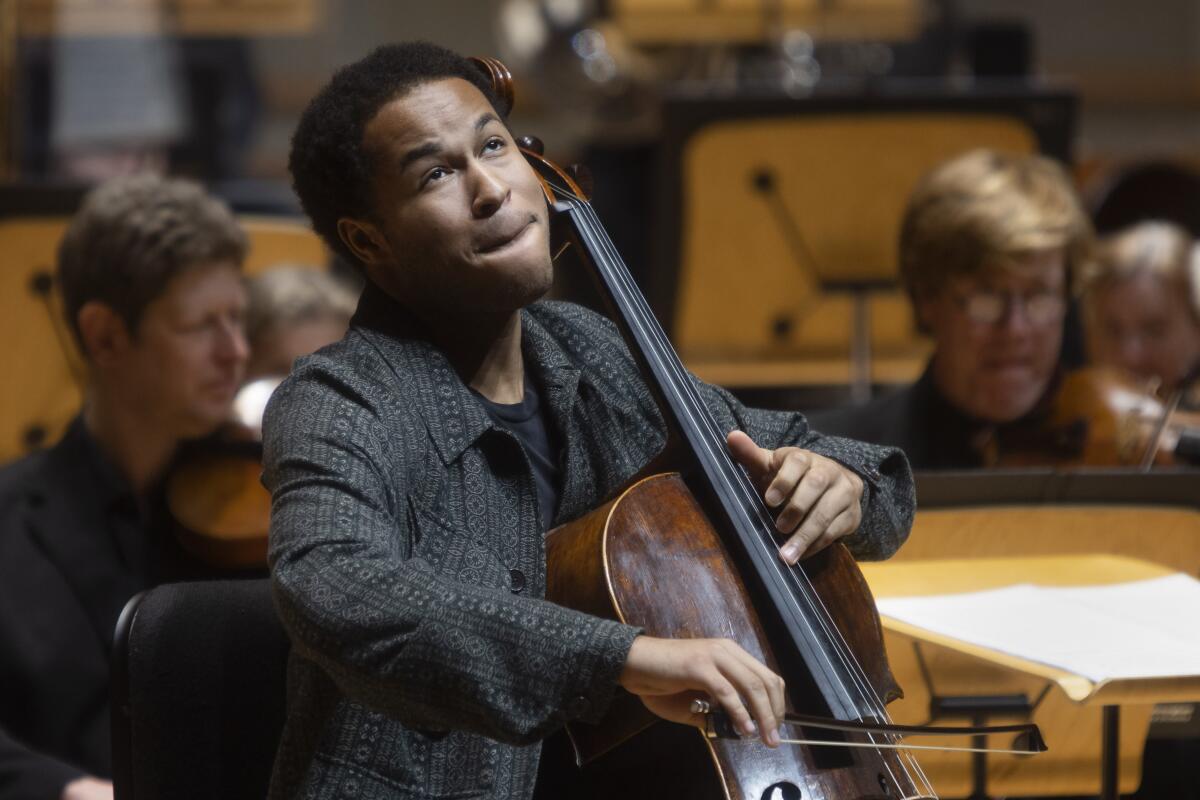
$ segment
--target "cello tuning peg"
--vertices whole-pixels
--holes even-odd
[[[532,152],[539,156],[544,155],[544,145],[542,141],[536,137],[526,135],[520,137],[516,140],[519,147]]]
[[[592,174],[589,168],[582,164],[572,164],[566,169],[586,197],[592,197],[594,188],[594,182]]]

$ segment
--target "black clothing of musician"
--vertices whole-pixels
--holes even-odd
[[[146,523],[128,487],[77,419],[55,447],[20,460],[0,473],[0,649],[0,798],[57,797],[68,782],[88,774],[104,777],[111,774],[108,686],[112,633],[124,602],[149,585]]]
[[[87,775],[108,778],[112,769],[109,709],[109,662],[117,619],[125,603],[137,593],[162,582],[229,576],[208,568],[189,557],[169,534],[159,491],[151,491],[148,501],[139,501],[125,479],[90,434],[81,417],[75,420],[55,447],[31,455],[0,469],[0,800],[59,796],[65,784]]]
[[[918,381],[902,389],[891,391],[862,406],[841,408],[809,414],[809,419],[814,428],[831,435],[845,436],[867,442],[895,447],[904,451],[913,470],[945,470],[978,468],[985,465],[984,449],[995,433],[997,426],[968,416],[948,401],[937,388],[931,370],[927,368]]]

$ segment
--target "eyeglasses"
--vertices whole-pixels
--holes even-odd
[[[1036,325],[1045,325],[1061,320],[1066,306],[1064,295],[1058,290],[1043,290],[1027,293],[981,289],[965,293],[955,293],[954,297],[968,318],[975,323],[993,325],[1008,317],[1018,301],[1028,321]]]

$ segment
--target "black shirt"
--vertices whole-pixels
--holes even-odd
[[[104,512],[103,523],[112,539],[115,555],[129,572],[148,579],[150,568],[147,544],[150,539],[151,524],[149,502],[139,502],[128,482],[104,452],[83,423],[82,417],[77,417],[63,438],[74,441],[94,481],[93,489]]]
[[[552,527],[559,501],[561,481],[558,463],[559,447],[542,411],[541,395],[536,385],[526,373],[523,400],[516,404],[501,404],[493,402],[474,391],[491,420],[517,437],[529,461],[537,489],[539,508],[543,529],[547,530]]]

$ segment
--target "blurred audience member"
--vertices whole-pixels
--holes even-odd
[[[1186,381],[1195,381],[1200,365],[1200,252],[1185,229],[1166,222],[1143,222],[1104,239],[1095,257],[1078,277],[1089,358],[1097,364],[1122,368],[1137,376],[1156,381],[1160,395],[1167,398]]]
[[[899,247],[900,269],[920,329],[933,337],[936,351],[916,384],[864,406],[810,415],[815,430],[903,448],[915,469],[980,467],[994,460],[997,440],[1007,429],[1030,424],[1051,392],[1058,373],[1064,318],[1068,301],[1069,274],[1083,260],[1093,241],[1090,225],[1062,167],[1045,157],[975,150],[933,169],[914,190],[903,219]]]
[[[185,138],[189,126],[187,92],[182,77],[179,41],[167,34],[169,10],[151,2],[139,10],[140,35],[118,37],[81,35],[52,38],[50,141],[59,175],[69,178],[96,181],[147,170],[160,171],[166,167],[169,149]],[[57,12],[60,31],[86,31],[92,10],[65,3]]]
[[[269,376],[287,376],[295,359],[341,339],[356,308],[358,290],[346,281],[327,272],[300,267],[276,267],[249,280],[249,303],[246,329],[251,353],[247,373],[247,380]]]
[[[180,442],[209,434],[227,418],[249,354],[242,327],[246,300],[241,271],[247,240],[227,207],[190,182],[142,176],[116,179],[92,191],[72,221],[59,248],[57,274],[66,320],[86,361],[87,377],[83,410],[55,447],[31,455],[0,470],[0,651],[0,798],[112,798],[109,705],[109,657],[117,617],[130,596],[157,583],[198,574],[161,525],[158,486]]]

